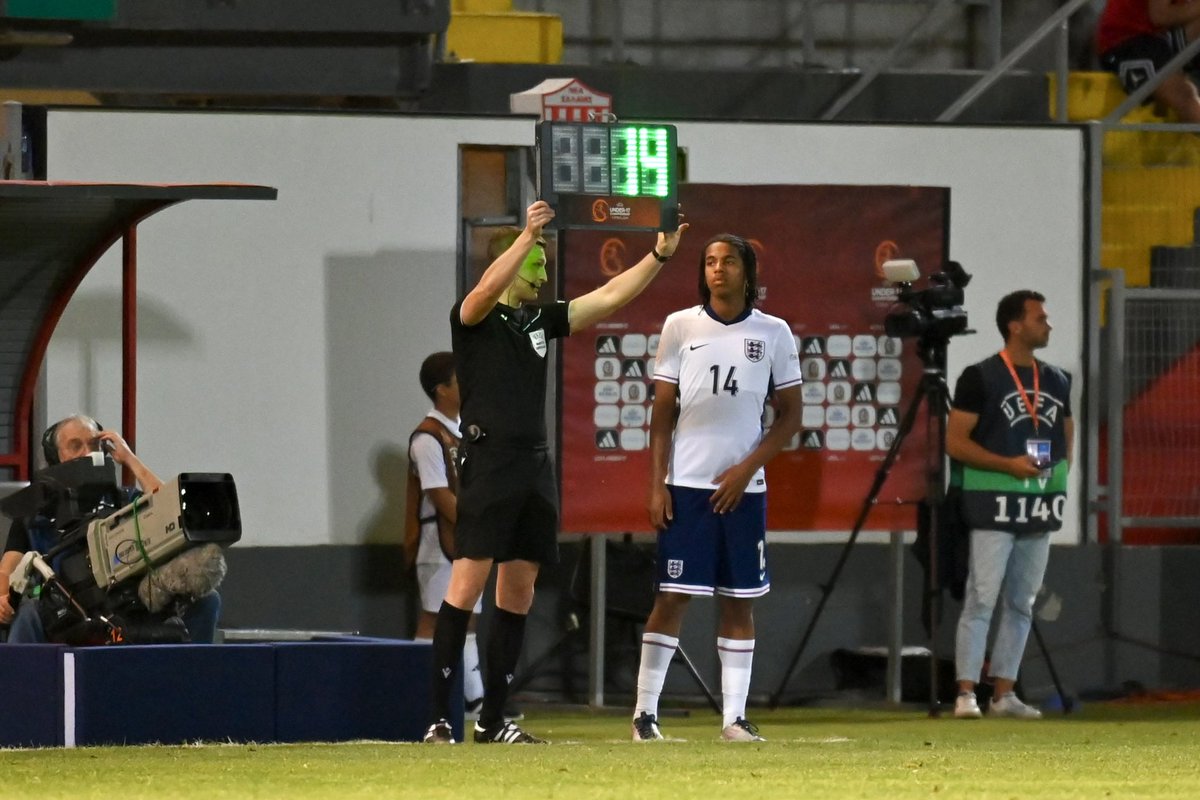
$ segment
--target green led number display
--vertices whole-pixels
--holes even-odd
[[[672,230],[678,226],[678,201],[677,131],[676,126],[606,122],[571,122],[543,121],[537,128],[538,194],[555,208],[557,215],[554,226],[560,228],[603,228],[613,230]]]
[[[667,197],[671,195],[672,131],[666,126],[651,126],[559,123],[549,125],[552,187],[553,192],[630,196]]]
[[[667,196],[670,173],[667,133],[663,128],[639,128],[638,133],[638,141],[639,194],[663,197]]]

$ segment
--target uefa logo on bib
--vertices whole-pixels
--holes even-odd
[[[667,564],[667,574],[670,579],[678,579],[683,574],[683,561],[679,559],[668,559]]]

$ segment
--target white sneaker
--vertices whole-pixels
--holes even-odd
[[[767,741],[759,734],[757,726],[745,719],[739,717],[731,724],[725,727],[722,732],[722,739],[726,741],[743,742],[760,742]]]
[[[955,718],[966,719],[977,719],[982,717],[982,713],[977,701],[976,695],[972,692],[962,692],[957,695],[955,702],[954,714]]]
[[[1041,719],[1043,715],[1039,710],[1026,704],[1019,699],[1014,692],[1010,692],[1000,697],[992,699],[989,709],[989,716],[1018,718],[1019,719]]]

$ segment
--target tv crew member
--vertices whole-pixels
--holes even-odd
[[[962,488],[962,516],[971,529],[968,579],[956,637],[956,668],[959,691],[954,712],[957,718],[977,718],[983,715],[974,692],[984,664],[989,628],[998,599],[1002,602],[988,671],[995,685],[988,714],[1028,719],[1041,718],[1041,712],[1021,701],[1013,691],[1032,621],[1032,608],[1047,566],[1051,533],[1061,527],[1075,433],[1070,404],[1071,375],[1061,369],[1035,359],[1034,351],[1047,346],[1051,329],[1041,293],[1023,289],[1005,296],[998,304],[995,321],[1005,343],[1001,352],[966,368],[958,380],[947,425],[946,450],[953,460],[951,484]]]
[[[131,449],[121,435],[114,431],[104,430],[92,417],[77,413],[50,426],[42,436],[43,453],[48,466],[70,461],[100,450],[108,452],[116,463],[129,469],[138,486],[122,488],[118,506],[123,506],[142,493],[151,493],[162,487],[163,482]],[[39,609],[39,599],[32,597],[22,598],[14,614],[10,600],[10,576],[26,551],[34,550],[45,554],[58,544],[59,531],[55,520],[40,515],[27,522],[18,518],[11,525],[0,564],[0,623],[10,623],[8,643],[37,643],[47,641]],[[181,616],[191,641],[195,643],[211,643],[214,639],[221,606],[220,595],[213,591],[189,601]]]

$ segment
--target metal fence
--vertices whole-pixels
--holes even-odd
[[[1103,470],[1097,470],[1093,511],[1094,533],[1099,533],[1099,512],[1103,512],[1109,542],[1125,543],[1128,529],[1200,529],[1200,405],[1196,401],[1200,382],[1200,289],[1127,287],[1123,269],[1094,272],[1097,306],[1107,283],[1106,322],[1098,336],[1100,378],[1089,394],[1091,408],[1099,410],[1097,445]]]

